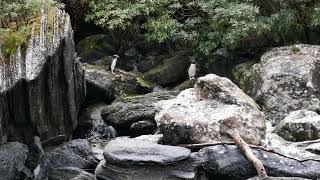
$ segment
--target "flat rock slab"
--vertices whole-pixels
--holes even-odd
[[[107,162],[117,163],[122,164],[159,164],[163,165],[170,164],[186,159],[190,156],[191,152],[190,150],[182,147],[169,146],[165,145],[161,145],[157,144],[147,141],[135,139],[122,139],[120,138],[115,140],[110,141],[105,148],[104,152],[104,156]]]

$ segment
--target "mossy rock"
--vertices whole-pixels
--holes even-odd
[[[81,58],[81,62],[84,62],[92,64],[97,64],[97,62],[95,62],[107,57],[111,56],[116,53],[115,48],[113,45],[113,41],[109,36],[102,34],[96,34],[98,35],[89,36],[80,41],[77,45],[77,50],[78,54]]]
[[[144,77],[148,80],[161,86],[173,86],[187,79],[187,70],[189,66],[190,62],[188,56],[183,54],[184,53],[178,53],[178,54],[170,58],[165,59],[156,67],[152,69],[145,73],[144,72]]]
[[[131,72],[127,72],[122,70],[116,69],[114,75],[103,66],[86,64],[85,66],[86,74],[86,78],[87,84],[94,84],[89,87],[95,87],[99,88],[98,90],[104,89],[105,93],[100,93],[106,95],[112,94],[106,92],[114,91],[116,97],[122,97],[138,95],[145,94],[151,92],[155,86],[154,84],[149,82],[143,78],[142,74]],[[94,93],[90,96],[97,96],[96,91],[90,91]],[[101,96],[100,99],[104,99]]]

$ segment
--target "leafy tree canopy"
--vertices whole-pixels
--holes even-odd
[[[292,41],[307,41],[306,32],[320,25],[320,3],[316,0],[291,0],[289,1],[277,0],[177,0],[92,0],[87,3],[89,3],[90,11],[86,18],[87,21],[92,21],[97,25],[107,30],[115,32],[126,32],[126,34],[135,34],[138,32],[144,34],[148,40],[156,41],[161,43],[172,41],[180,43],[187,47],[194,49],[200,54],[209,55],[218,48],[233,49],[238,48],[246,39],[266,37],[268,34],[272,34],[271,40],[277,43],[289,43]]]

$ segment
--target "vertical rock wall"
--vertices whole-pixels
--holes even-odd
[[[28,144],[32,136],[37,135],[43,140],[60,135],[64,135],[68,138],[77,125],[78,110],[85,97],[85,85],[84,72],[80,64],[76,58],[75,47],[73,37],[73,32],[70,22],[70,17],[62,10],[56,9],[49,13],[43,12],[42,15],[39,30],[34,25],[27,49],[24,53],[19,47],[14,55],[8,58],[0,51],[0,60],[4,61],[0,65],[0,144],[9,141],[20,141]]]

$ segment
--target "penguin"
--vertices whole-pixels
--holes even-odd
[[[196,71],[196,65],[194,61],[192,61],[188,70],[189,79],[191,79],[189,80],[195,79]]]
[[[111,65],[111,70],[112,74],[115,74],[114,71],[117,61],[119,57],[118,55],[113,55],[113,57]]]

